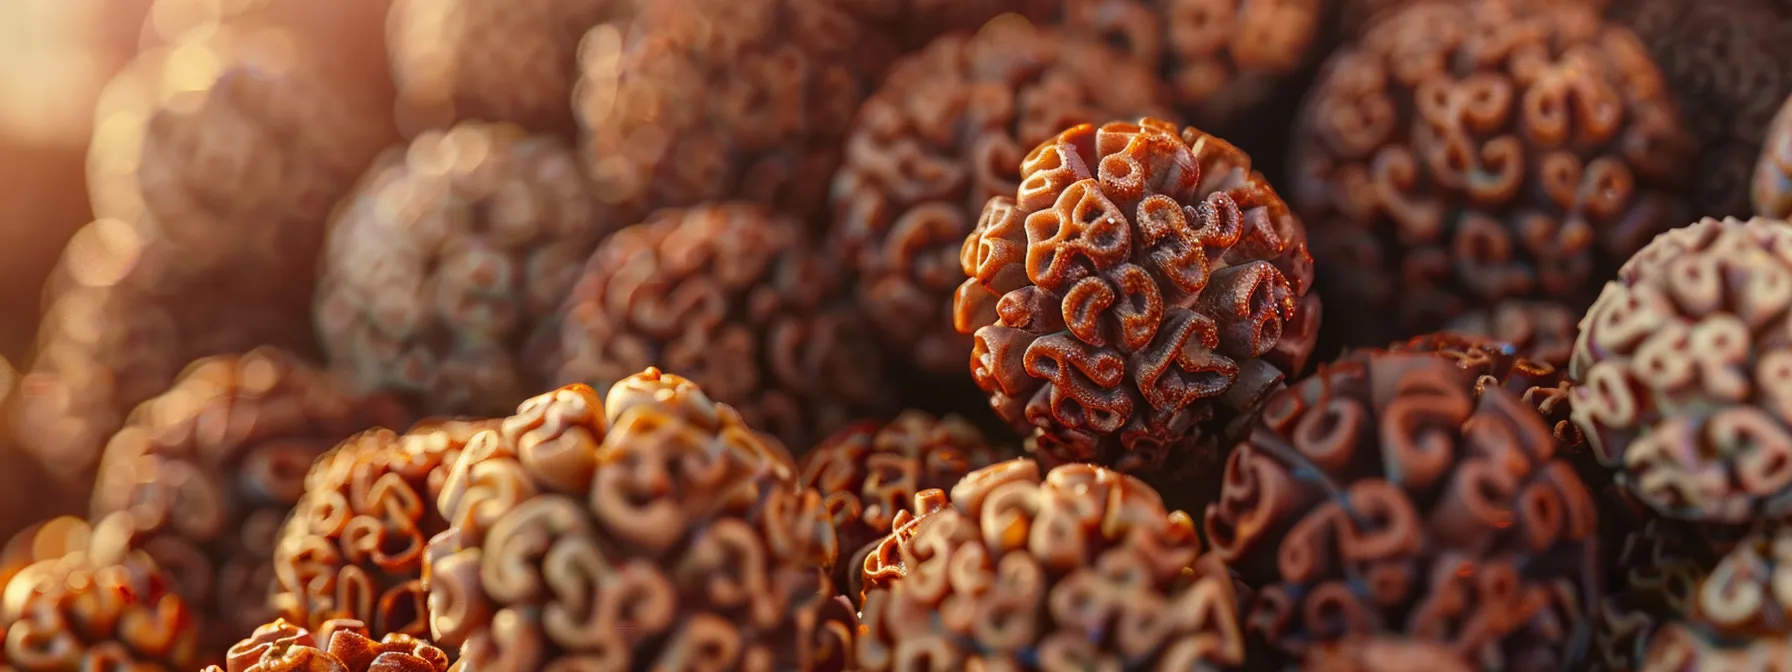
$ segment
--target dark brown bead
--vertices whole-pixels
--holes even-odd
[[[219,649],[274,616],[267,602],[275,585],[271,559],[283,519],[305,491],[305,474],[314,459],[351,434],[371,426],[401,424],[403,412],[390,398],[354,396],[343,384],[282,351],[264,348],[241,355],[210,358],[193,363],[169,390],[137,407],[124,427],[109,442],[101,462],[92,503],[93,516],[128,511],[133,524],[129,545],[144,551],[173,578],[174,588],[196,611],[207,649]]]
[[[1573,418],[1601,459],[1637,497],[1665,516],[1710,522],[1742,523],[1758,517],[1779,518],[1792,512],[1792,437],[1785,425],[1792,417],[1792,338],[1783,313],[1792,300],[1792,266],[1783,255],[1792,244],[1792,227],[1779,220],[1706,219],[1661,235],[1627,262],[1585,316],[1569,370],[1578,382],[1571,396]]]
[[[350,438],[316,460],[306,478],[305,491],[283,527],[273,553],[273,573],[278,585],[273,603],[283,618],[303,627],[318,628],[331,619],[353,619],[366,625],[371,637],[383,637],[393,633],[421,638],[429,636],[427,593],[422,582],[425,543],[449,527],[435,504],[455,460],[480,431],[500,429],[500,420],[437,420],[426,422],[401,435],[389,429],[374,429]]]
[[[715,400],[737,408],[753,428],[772,433],[789,446],[806,447],[855,419],[892,411],[891,389],[883,377],[880,357],[862,312],[848,301],[834,260],[811,245],[800,223],[755,204],[726,203],[660,211],[644,223],[620,231],[596,249],[558,317],[537,336],[545,378],[559,384],[583,382],[602,390],[650,365],[696,381]]]
[[[430,541],[424,555],[432,631],[442,644],[457,647],[466,670],[614,669],[724,669],[851,670],[851,647],[857,624],[849,604],[834,597],[827,573],[839,550],[819,492],[800,487],[787,452],[778,442],[749,428],[731,407],[714,402],[690,380],[650,369],[616,383],[602,401],[591,387],[574,384],[526,401],[498,430],[479,433],[456,462],[436,503],[453,527]]]
[[[1654,235],[1682,222],[1678,200],[1687,173],[1690,144],[1660,74],[1634,33],[1603,20],[1583,3],[1520,0],[1417,3],[1388,16],[1331,56],[1308,94],[1293,132],[1291,203],[1307,223],[1329,314],[1326,332],[1343,345],[1373,347],[1437,329],[1470,310],[1490,308],[1507,299],[1548,299],[1578,311],[1592,301],[1598,283]]]
[[[1062,26],[1067,33],[1094,37],[1118,46],[1131,58],[1153,68],[1165,84],[1180,119],[1209,131],[1228,132],[1250,126],[1250,114],[1257,112],[1321,52],[1316,48],[1327,17],[1324,0],[1278,0],[1271,2],[1248,0],[1063,0]]]
[[[1650,0],[1612,3],[1612,19],[1636,32],[1662,71],[1669,90],[1699,146],[1683,198],[1691,205],[1691,216],[1747,217],[1754,213],[1782,217],[1786,212],[1753,211],[1750,206],[1750,182],[1764,144],[1770,143],[1770,122],[1792,89],[1792,71],[1778,64],[1792,62],[1792,8],[1774,0]]]
[[[1031,432],[1046,465],[1084,460],[1130,472],[1176,470],[1214,447],[1288,376],[1301,370],[1312,351],[1320,317],[1318,296],[1308,293],[1313,271],[1305,230],[1242,152],[1218,137],[1148,118],[1139,122],[1077,125],[1034,148],[1021,164],[1021,181],[1014,197],[991,198],[960,254],[967,279],[954,296],[954,324],[961,333],[974,333],[971,373],[997,413],[1020,431]]]
[[[1220,500],[1206,509],[1206,532],[1216,551],[1255,591],[1250,610],[1249,629],[1281,652],[1300,658],[1321,647],[1367,637],[1405,637],[1444,644],[1460,663],[1486,669],[1555,671],[1576,662],[1600,596],[1597,507],[1570,463],[1557,458],[1558,445],[1543,417],[1503,387],[1478,385],[1475,373],[1435,354],[1356,351],[1269,399],[1252,434],[1229,455]]]
[[[874,333],[897,360],[937,377],[956,372],[960,379],[971,351],[971,337],[952,328],[951,293],[966,279],[957,258],[985,203],[995,196],[1011,196],[1020,185],[1021,160],[1027,151],[1071,125],[1147,115],[1164,116],[1153,73],[1098,42],[1063,38],[1059,33],[1005,18],[972,35],[952,34],[897,62],[878,90],[863,104],[845,141],[843,165],[833,178],[831,248],[840,252],[855,275],[855,298],[875,327]]]
[[[1244,664],[1245,645],[1234,582],[1216,556],[1203,554],[1194,523],[1185,512],[1166,510],[1157,492],[1136,478],[1087,464],[1066,464],[1044,474],[1034,461],[1022,457],[973,472],[946,491],[930,489],[917,495],[914,509],[897,514],[894,531],[862,563],[866,593],[857,662],[862,670],[971,669],[1051,670],[1074,669],[1225,669]]]
[[[866,3],[831,0],[654,0],[645,3],[633,24],[605,24],[589,31],[580,49],[581,75],[573,94],[573,110],[583,132],[584,155],[599,203],[598,226],[609,228],[631,224],[657,209],[728,200],[762,203],[804,219],[823,211],[828,180],[838,163],[840,145],[852,116],[898,51],[889,30],[868,20]]]
[[[553,136],[531,135],[512,125],[468,122],[443,131],[430,131],[380,157],[336,214],[322,262],[315,308],[319,336],[334,368],[351,375],[362,389],[392,389],[419,396],[427,413],[504,415],[536,388],[520,359],[518,350],[538,324],[550,317],[577,278],[585,261],[606,231],[593,225],[594,204],[570,146]]]

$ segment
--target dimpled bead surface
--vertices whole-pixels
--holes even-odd
[[[1734,523],[1792,513],[1792,434],[1786,426],[1792,415],[1792,333],[1785,318],[1792,296],[1792,227],[1779,220],[1706,219],[1661,235],[1627,262],[1583,319],[1569,370],[1580,383],[1571,395],[1574,422],[1582,428],[1601,459],[1639,499],[1666,516],[1693,520]]]
[[[1087,460],[1131,472],[1174,469],[1214,444],[1286,377],[1300,371],[1312,350],[1320,316],[1318,297],[1308,293],[1314,261],[1307,255],[1304,229],[1241,151],[1215,136],[1149,119],[1073,127],[1034,148],[1023,161],[1016,195],[991,198],[960,254],[967,279],[955,294],[954,319],[959,331],[974,334],[970,371],[997,414],[1017,428],[1034,433],[1040,457],[1054,463]]]
[[[1254,590],[1247,627],[1281,652],[1298,657],[1361,637],[1392,636],[1434,642],[1459,663],[1478,670],[1558,670],[1579,660],[1600,593],[1596,506],[1571,465],[1555,457],[1557,442],[1541,415],[1502,387],[1477,385],[1475,375],[1434,354],[1358,351],[1330,364],[1268,401],[1254,432],[1228,456],[1220,499],[1206,510],[1206,531],[1217,552]]]

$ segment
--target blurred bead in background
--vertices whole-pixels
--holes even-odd
[[[0,182],[7,185],[7,197],[0,200],[0,355],[23,367],[40,307],[38,292],[61,247],[78,227],[91,220],[83,171],[84,159],[93,129],[93,108],[103,87],[136,51],[138,32],[153,0],[62,0],[54,2],[29,1],[0,3]]]
[[[374,154],[396,137],[391,122],[391,87],[377,66],[384,62],[376,21],[384,14],[346,0],[317,6],[292,0],[222,3],[193,0],[160,0],[144,22],[143,50],[108,85],[98,103],[86,174],[96,220],[75,236],[45,286],[45,314],[14,410],[20,439],[54,473],[77,484],[92,476],[100,447],[135,405],[164,389],[186,364],[201,357],[241,352],[266,344],[308,354],[317,351],[308,324],[316,260],[330,212]]]

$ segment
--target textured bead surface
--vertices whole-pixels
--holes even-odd
[[[425,555],[431,626],[437,642],[459,649],[463,665],[476,670],[524,670],[611,666],[627,669],[664,668],[849,670],[856,620],[848,602],[835,598],[827,572],[838,552],[834,531],[818,492],[797,486],[795,468],[783,446],[747,427],[732,408],[714,402],[692,381],[651,369],[617,382],[603,400],[587,385],[568,386],[526,401],[495,431],[481,432],[456,461],[436,503],[453,527],[429,542]]]
[[[971,337],[953,330],[951,292],[965,280],[958,254],[989,198],[1013,195],[1021,180],[1021,161],[1028,150],[1072,125],[1163,113],[1153,72],[1098,42],[1064,36],[1062,32],[1006,20],[993,23],[973,35],[951,34],[900,60],[858,112],[844,145],[844,160],[831,185],[830,249],[842,254],[855,278],[855,299],[875,326],[875,333],[897,361],[914,364],[936,379],[962,373],[971,351]]]
[[[1033,436],[1047,464],[1085,460],[1131,472],[1177,469],[1212,448],[1286,377],[1301,370],[1313,348],[1320,318],[1318,297],[1308,293],[1313,271],[1304,229],[1241,151],[1217,137],[1149,119],[1075,126],[1034,148],[1024,160],[1016,196],[991,198],[960,254],[967,279],[954,296],[954,321],[960,332],[974,334],[970,371],[1000,417]]]
[[[1511,299],[1550,299],[1580,311],[1593,300],[1598,283],[1655,234],[1683,223],[1677,200],[1688,172],[1688,138],[1660,73],[1635,35],[1577,2],[1534,3],[1527,0],[1471,0],[1466,2],[1416,3],[1387,17],[1328,58],[1295,123],[1289,201],[1308,224],[1320,276],[1316,285],[1333,316],[1326,330],[1344,346],[1380,347],[1390,341],[1436,330],[1455,317]]]
[[[1541,415],[1502,387],[1478,385],[1476,375],[1435,354],[1358,351],[1328,365],[1270,400],[1250,437],[1230,453],[1220,500],[1206,511],[1206,532],[1217,553],[1254,589],[1247,627],[1280,651],[1299,657],[1362,637],[1402,637],[1439,643],[1461,664],[1492,670],[1558,670],[1579,660],[1601,592],[1595,504],[1571,465],[1556,458],[1557,442]]]
[[[1224,669],[1244,663],[1245,641],[1239,622],[1239,595],[1224,566],[1212,555],[1204,555],[1192,519],[1182,511],[1167,511],[1155,490],[1131,476],[1086,464],[1067,464],[1044,473],[1034,461],[1022,457],[975,471],[946,490],[927,490],[917,495],[913,514],[898,514],[894,533],[863,561],[863,580],[866,590],[858,663],[866,671],[930,669]]]

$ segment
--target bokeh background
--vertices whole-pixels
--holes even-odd
[[[74,234],[96,219],[89,183],[105,184],[107,166],[133,163],[134,157],[91,151],[94,146],[128,152],[141,145],[125,135],[142,132],[141,105],[104,104],[109,98],[128,102],[142,91],[122,89],[151,80],[161,87],[154,95],[169,97],[211,86],[222,64],[212,51],[179,46],[204,44],[218,26],[231,22],[264,28],[256,39],[273,54],[328,60],[322,71],[341,76],[358,103],[391,109],[393,95],[383,37],[390,0],[0,0],[0,407],[17,393],[22,371],[29,363],[44,312],[50,276]],[[11,459],[22,453],[9,418],[0,420],[0,458],[19,474],[8,474],[8,482],[24,486],[0,488],[0,529],[9,535],[30,520],[58,514],[84,514],[85,492],[63,486],[34,459]],[[168,55],[145,67],[159,69],[148,77],[117,78],[140,55],[160,49]]]
[[[5,0],[0,3],[0,179],[5,195],[0,201],[0,354],[13,366],[25,360],[38,318],[42,283],[70,235],[93,218],[84,183],[84,166],[95,123],[93,111],[104,86],[135,53],[152,0]]]
[[[0,185],[4,185],[0,205],[0,354],[12,368],[20,365],[28,355],[41,311],[43,285],[59,254],[76,230],[94,219],[85,179],[88,149],[107,121],[94,111],[106,87],[140,49],[151,48],[242,11],[252,3],[237,0],[0,0]],[[381,35],[390,0],[310,0],[253,3],[269,23],[283,27],[296,49],[303,44],[307,53],[335,53],[347,67],[382,73],[386,62]],[[210,84],[206,71],[217,66],[201,56],[172,60],[165,67],[177,73],[166,78]]]

